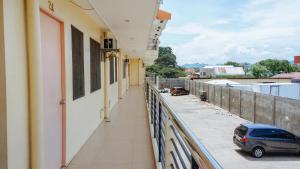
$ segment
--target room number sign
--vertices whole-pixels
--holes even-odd
[[[54,12],[54,3],[53,2],[49,0],[48,3],[48,7],[50,11]]]

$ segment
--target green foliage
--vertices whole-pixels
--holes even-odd
[[[226,61],[228,62],[224,63],[224,65],[230,65],[236,67],[243,67],[243,65],[239,63],[231,61]]]
[[[167,67],[163,67],[159,72],[160,75],[164,78],[174,78],[186,76],[185,72],[181,70],[178,68]]]
[[[267,68],[267,67],[262,65],[258,63],[257,63],[253,65],[250,70],[252,75],[257,78],[268,77],[272,74],[271,73]]]
[[[156,65],[158,64],[154,64],[150,66],[148,66],[146,67],[146,71],[151,73],[158,74],[159,74],[160,66]]]
[[[160,47],[159,50],[159,55],[157,59],[155,60],[153,65],[147,67],[146,70],[148,72],[153,73],[157,75],[161,76],[165,78],[173,78],[186,76],[186,73],[184,72],[184,68],[177,66],[176,57],[174,53],[173,55],[172,48],[170,47]]]
[[[292,66],[289,62],[290,61],[284,60],[268,59],[266,60],[260,61],[259,64],[266,67],[271,73],[273,75],[274,75],[284,72],[284,73],[288,73],[293,71],[293,67]]]
[[[158,58],[154,61],[154,63],[162,67],[171,67],[175,68],[177,64],[176,59],[176,57],[174,53],[173,55],[172,48],[170,47],[160,47],[159,50],[159,54]]]

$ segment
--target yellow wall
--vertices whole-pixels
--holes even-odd
[[[90,92],[90,45],[89,38],[91,37],[99,42],[101,39],[101,30],[98,25],[79,8],[68,1],[56,0],[52,0],[55,12],[52,14],[63,21],[65,25],[65,44],[66,52],[65,50],[66,64],[66,96],[67,116],[67,163],[71,160],[90,136],[100,123],[103,117],[100,117],[104,109],[104,94],[103,90],[104,86],[104,62],[102,62],[101,69],[102,73],[101,90],[91,93]],[[71,38],[71,25],[73,25],[84,33],[84,59],[85,67],[84,65],[85,77],[85,96],[74,101],[73,102],[72,75],[72,61]],[[48,0],[40,0],[42,8],[48,10]]]
[[[130,59],[130,85],[139,85],[139,59]]]
[[[4,10],[5,48],[6,70],[7,113],[8,149],[8,163],[9,169],[25,169],[29,168],[29,129],[28,97],[27,56],[26,46],[25,11],[24,12],[25,6],[24,1],[16,0],[4,0]]]
[[[144,82],[145,72],[145,68],[143,66],[143,61],[140,59],[130,59],[130,85],[134,86],[137,85],[142,85]]]

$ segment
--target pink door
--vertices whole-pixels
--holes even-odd
[[[45,157],[46,169],[60,169],[62,162],[62,108],[59,102],[62,100],[61,65],[61,35],[60,22],[45,14],[41,11],[41,34],[42,50],[43,66],[44,100],[44,118],[45,153]]]

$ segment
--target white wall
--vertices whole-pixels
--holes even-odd
[[[5,40],[6,79],[7,95],[7,111],[8,153],[8,165],[9,169],[29,169],[29,127],[28,99],[27,62],[25,18],[25,6],[24,1],[16,0],[4,0],[4,18]]]
[[[109,84],[109,111],[111,111],[114,106],[115,106],[118,101],[118,82],[116,82],[112,84]]]
[[[101,112],[104,108],[104,94],[103,90],[104,86],[104,64],[102,61],[102,68],[101,90],[98,90],[92,93],[90,91],[90,42],[89,38],[91,37],[99,42],[101,38],[101,30],[98,25],[85,14],[83,10],[67,1],[55,0],[51,0],[53,1],[55,12],[52,14],[64,22],[65,26],[65,41],[66,83],[66,108],[67,120],[66,122],[67,126],[66,130],[67,134],[67,162],[69,162],[91,135],[101,122]],[[84,69],[85,73],[85,96],[73,101],[72,74],[72,63],[71,24],[84,33],[84,61],[85,65]],[[43,9],[48,10],[48,0],[40,0]]]
[[[127,81],[127,79],[126,80],[127,77],[126,75],[126,79],[125,77],[124,79],[122,75],[122,93],[123,97],[126,93]]]

